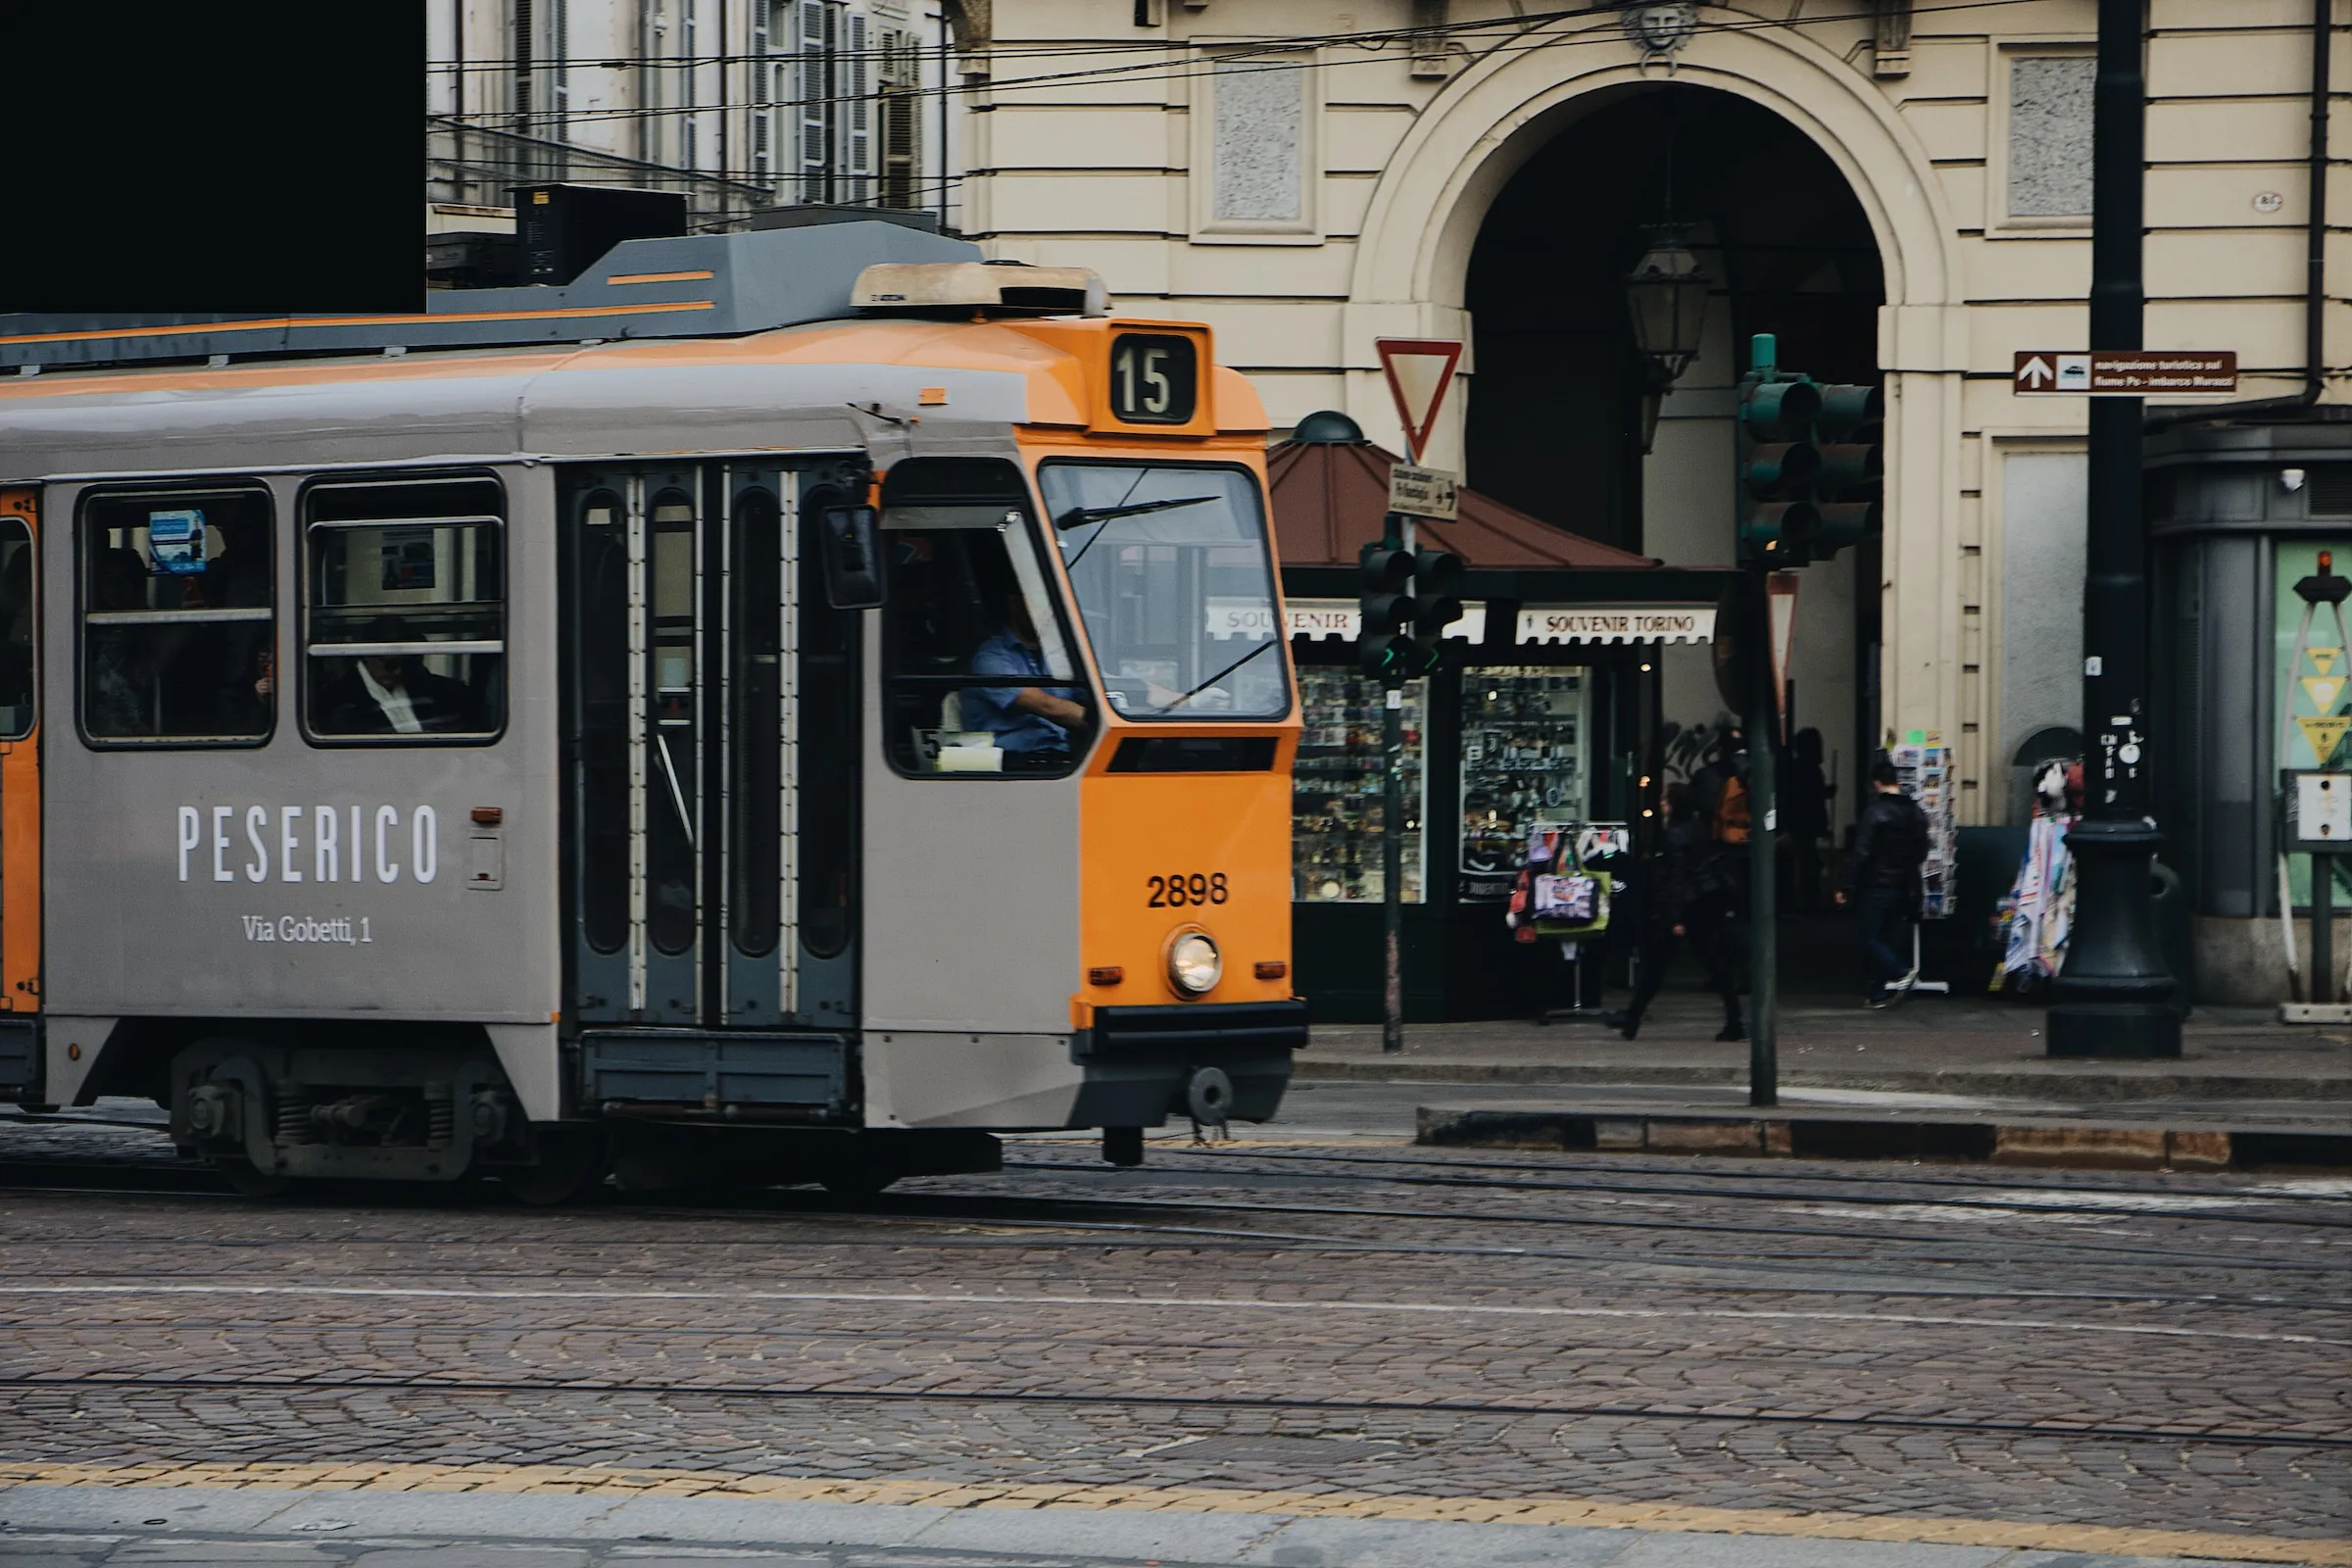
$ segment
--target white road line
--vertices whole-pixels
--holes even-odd
[[[1904,1313],[1533,1306],[1468,1303],[1319,1300],[1273,1300],[1207,1298],[1032,1296],[906,1293],[527,1290],[388,1287],[159,1285],[102,1285],[0,1286],[0,1296],[151,1296],[307,1297],[387,1298],[725,1301],[981,1306],[1159,1307],[1201,1309],[1468,1315],[1558,1319],[1581,1318],[1659,1320],[1802,1321],[1979,1327],[2345,1347],[2352,1342],[2308,1335],[2205,1330],[2154,1325],[2122,1325],[2035,1319],[1995,1319]]]

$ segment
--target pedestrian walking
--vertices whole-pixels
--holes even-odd
[[[1910,926],[1919,916],[1922,887],[1921,872],[1929,848],[1929,826],[1923,810],[1900,790],[1899,775],[1891,762],[1882,760],[1871,768],[1873,798],[1861,814],[1852,847],[1852,884],[1855,889],[1863,965],[1869,979],[1866,1002],[1875,1008],[1888,1004],[1888,983],[1909,973],[1913,964],[1904,955]]]
[[[1830,835],[1830,804],[1835,789],[1828,783],[1823,764],[1824,742],[1818,729],[1808,728],[1797,731],[1778,783],[1779,807],[1786,842],[1789,845],[1794,912],[1807,915],[1819,912],[1823,897],[1823,865],[1820,841]]]
[[[1620,1030],[1626,1040],[1637,1038],[1644,1012],[1659,992],[1676,949],[1686,943],[1723,1003],[1726,1021],[1716,1040],[1735,1041],[1746,1039],[1740,1002],[1726,959],[1731,885],[1722,855],[1690,786],[1669,785],[1664,800],[1667,819],[1647,876],[1649,899],[1639,950],[1641,982]]]

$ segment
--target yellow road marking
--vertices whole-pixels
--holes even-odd
[[[2209,1557],[2330,1568],[2352,1568],[2352,1543],[2230,1533],[2037,1523],[1976,1518],[1885,1517],[1846,1512],[1697,1507],[1605,1499],[1539,1496],[1508,1498],[1291,1492],[1230,1488],[973,1483],[908,1479],[856,1481],[628,1467],[397,1464],[260,1463],[137,1464],[0,1463],[0,1493],[23,1485],[134,1488],[262,1488],[308,1492],[382,1492],[698,1496],[982,1509],[1048,1509],[1278,1514],[1307,1517],[1486,1522],[2004,1547],[2149,1556]]]

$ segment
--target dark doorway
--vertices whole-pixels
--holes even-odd
[[[1628,549],[1642,549],[1642,369],[1628,321],[1622,281],[1646,247],[1644,227],[1669,219],[1691,226],[1693,247],[1717,284],[1710,314],[1724,312],[1738,363],[1694,366],[1684,381],[1742,374],[1750,333],[1777,332],[1781,364],[1830,381],[1875,381],[1877,314],[1885,293],[1877,246],[1864,213],[1835,163],[1795,126],[1749,101],[1712,89],[1659,84],[1603,100],[1553,138],[1508,183],[1488,214],[1470,264],[1466,300],[1474,324],[1474,367],[1467,411],[1466,478],[1480,490],[1563,527]],[[1727,421],[1722,464],[1733,464]]]

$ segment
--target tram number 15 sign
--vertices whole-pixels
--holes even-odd
[[[1120,333],[1111,340],[1109,402],[1114,417],[1129,423],[1184,424],[1192,420],[1195,412],[1199,374],[1195,340],[1177,334]]]

